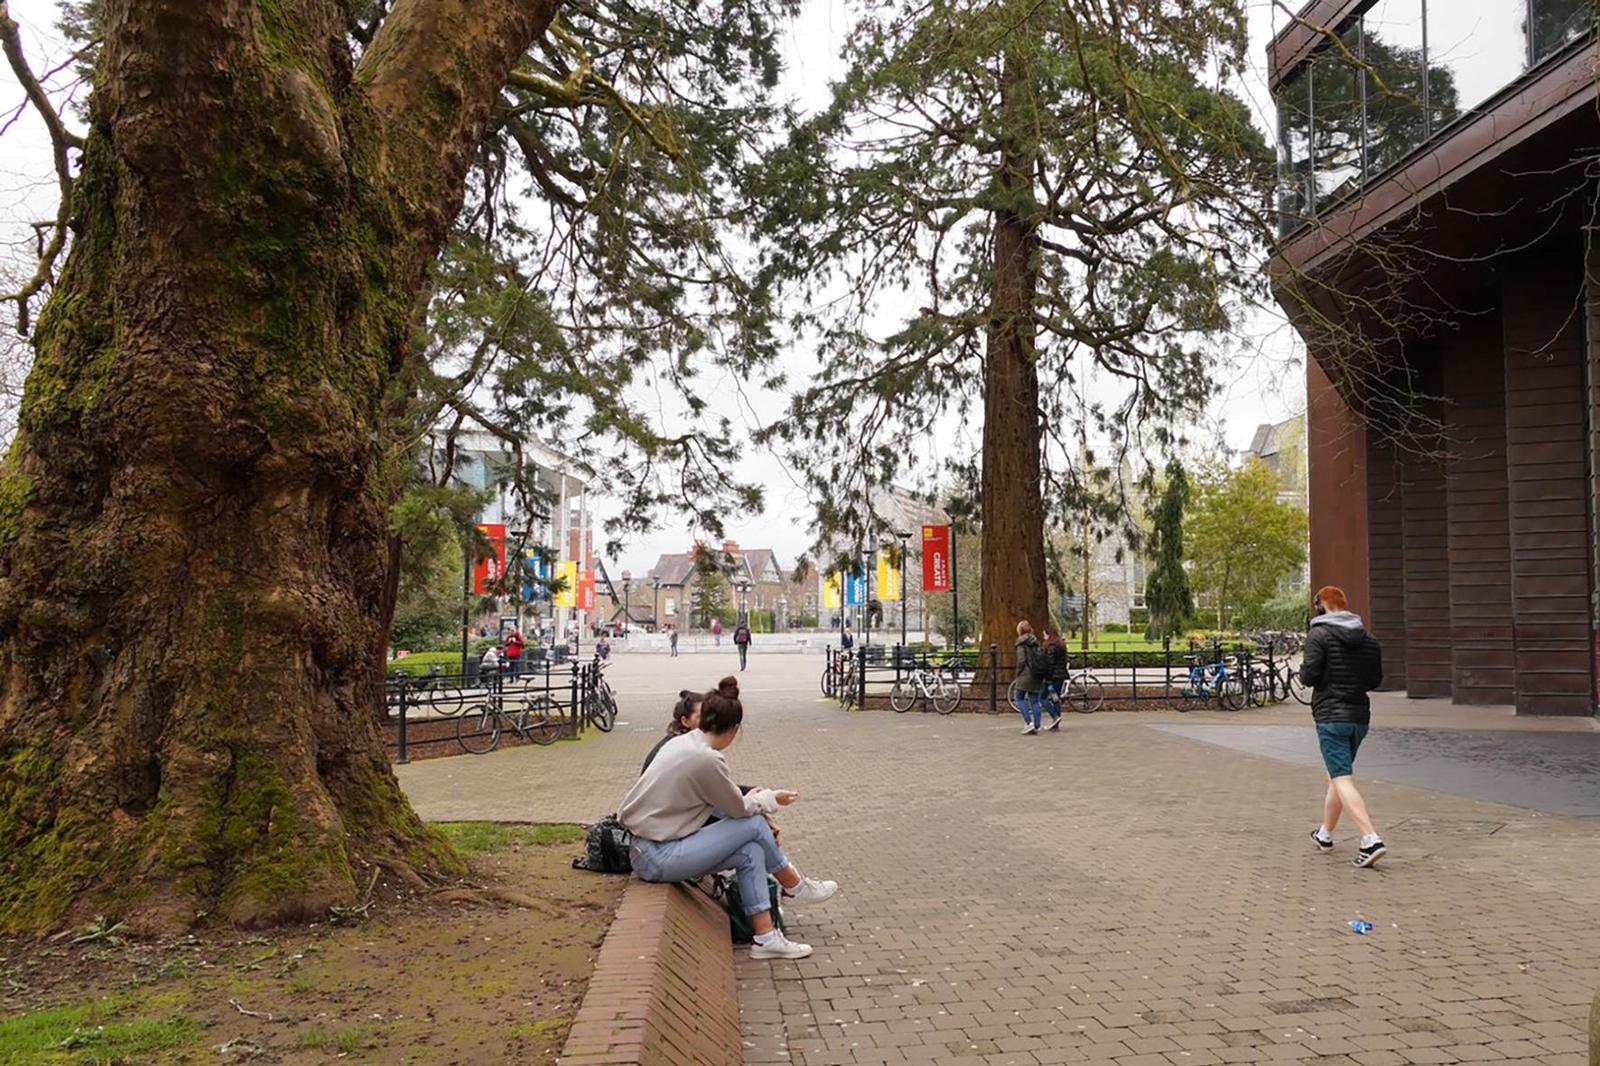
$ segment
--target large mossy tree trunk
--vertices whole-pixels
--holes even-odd
[[[1002,74],[1002,111],[1006,132],[996,182],[999,205],[993,219],[994,273],[985,369],[982,484],[982,640],[998,645],[1000,669],[1009,671],[1014,665],[1015,624],[1025,618],[1037,629],[1048,623],[1048,589],[1045,568],[1043,511],[1041,485],[1042,435],[1037,367],[1035,312],[1039,245],[1032,182],[1037,149],[1027,122],[1026,82],[1016,57],[1007,55]]]
[[[340,0],[108,0],[67,267],[39,323],[17,439],[0,488],[0,929],[44,930],[101,910],[155,929],[188,925],[204,912],[247,926],[312,917],[357,894],[356,869],[370,859],[400,858],[448,868],[455,856],[411,811],[391,774],[377,729],[386,559],[382,415],[385,390],[404,359],[426,275],[453,218],[491,105],[513,64],[548,24],[558,0],[398,0],[358,64],[353,62]]]

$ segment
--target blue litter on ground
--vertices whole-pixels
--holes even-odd
[[[1358,919],[1352,919],[1347,923],[1357,934],[1364,934],[1371,931],[1374,927],[1372,923]]]

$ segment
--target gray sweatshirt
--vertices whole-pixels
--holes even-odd
[[[660,843],[685,837],[703,827],[713,813],[730,818],[773,813],[778,808],[774,791],[759,788],[742,795],[730,776],[723,753],[712,748],[705,733],[697,729],[666,742],[622,801],[618,814],[624,826],[635,836]]]

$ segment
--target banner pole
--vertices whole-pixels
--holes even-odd
[[[950,575],[951,579],[953,648],[958,651],[961,643],[960,638],[959,603],[957,577],[957,533],[955,525],[951,524],[949,528]]]

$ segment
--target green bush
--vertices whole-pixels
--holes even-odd
[[[1131,607],[1129,611],[1129,624],[1128,628],[1130,632],[1134,631],[1143,632],[1149,624],[1149,610],[1145,607]]]
[[[422,677],[432,673],[459,674],[461,669],[461,660],[459,646],[455,652],[425,652],[412,654],[404,657],[388,660],[386,664],[386,673],[392,675],[398,670],[403,670],[414,677]]]
[[[1103,624],[1100,628],[1102,633],[1109,634],[1126,634],[1131,631],[1129,625],[1123,623],[1113,622]]]

